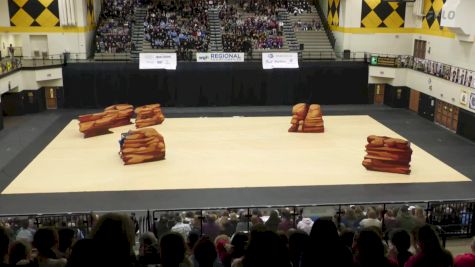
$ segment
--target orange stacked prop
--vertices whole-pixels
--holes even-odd
[[[131,124],[130,120],[133,114],[134,110],[133,106],[128,104],[116,104],[118,105],[113,105],[106,108],[105,108],[104,112],[107,113],[113,113],[117,112],[118,114],[117,118],[114,124],[111,128],[118,127]]]
[[[110,133],[109,129],[114,125],[116,120],[118,116],[118,113],[111,113],[101,112],[103,113],[88,114],[79,116],[78,121],[79,119],[79,131],[84,134],[84,138],[87,138],[99,135]]]
[[[118,105],[114,105],[106,108],[104,112],[92,114],[82,115],[78,117],[79,122],[80,132],[84,133],[84,137],[87,138],[99,135],[111,133],[108,129],[121,126],[131,124],[130,119],[133,113],[133,106],[126,104],[120,104]]]
[[[322,117],[322,113],[320,105],[314,104],[309,106],[304,103],[299,103],[293,107],[292,111],[293,117],[292,115],[291,126],[288,131],[291,132],[296,132],[319,133],[324,132],[324,123]]]
[[[410,165],[412,153],[412,149],[410,147],[410,142],[405,140],[381,136],[370,135],[367,139],[368,143],[366,146],[366,150],[367,154],[363,162],[363,166],[368,170],[387,172],[403,174],[411,174]]]
[[[158,133],[155,129],[151,128],[145,128],[137,130],[130,131],[126,134],[124,134],[122,140],[120,141],[121,145],[120,154],[123,161],[125,165],[135,164],[153,161],[163,160],[165,157],[165,145],[163,136]]]
[[[161,111],[160,104],[150,104],[152,105],[147,105],[139,107],[134,110],[137,115],[135,123],[136,123],[136,128],[141,128],[150,126],[160,124],[164,121],[165,118]]]

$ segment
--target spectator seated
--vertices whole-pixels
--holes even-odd
[[[135,48],[131,41],[131,31],[134,20],[134,8],[145,4],[148,0],[111,0],[109,1],[104,1],[103,7],[97,28],[96,35],[96,53],[129,53]]]
[[[88,214],[61,216],[55,218],[41,215],[22,219],[11,217],[0,219],[0,266],[145,266],[234,266],[264,266],[285,267],[298,266],[305,267],[322,266],[361,267],[365,266],[394,267],[440,266],[445,267],[454,266],[454,259],[450,252],[444,249],[434,228],[427,224],[408,229],[400,228],[390,234],[390,241],[383,239],[379,223],[385,213],[382,206],[352,206],[345,208],[345,222],[357,220],[350,225],[361,225],[354,233],[351,229],[340,230],[343,225],[334,224],[339,220],[331,216],[316,218],[298,209],[238,209],[178,212],[160,211],[150,230],[143,225],[144,217],[136,219],[134,214],[107,213],[102,215]],[[470,246],[471,252],[455,257],[455,267],[474,266],[475,239]],[[364,210],[370,220],[377,220],[378,225],[362,225],[357,221],[364,221]],[[397,218],[408,211],[394,206],[392,210]],[[409,252],[411,244],[418,247],[414,256]],[[139,234],[140,246],[133,248]],[[300,230],[294,228],[304,224],[309,226]],[[243,222],[246,226],[240,231],[239,222]],[[414,214],[407,215],[417,218],[417,209]],[[414,236],[411,242],[410,232]],[[312,214],[316,211],[309,209]]]
[[[284,45],[282,34],[282,24],[277,20],[277,16],[275,10],[277,6],[266,2],[260,2],[252,5],[243,4],[243,9],[251,13],[238,14],[237,7],[231,5],[223,7],[219,13],[219,17],[221,21],[221,28],[223,33],[222,42],[224,51],[229,52],[250,52],[254,49],[281,49]]]
[[[155,2],[149,5],[148,10],[144,24],[145,34],[145,41],[150,42],[151,47],[155,49],[173,49],[177,51],[178,59],[187,60],[191,60],[191,51],[194,50],[201,52],[205,52],[208,50],[209,38],[207,11],[207,3],[204,1],[196,0],[189,2],[180,2],[176,6],[174,2],[165,5],[163,2]]]
[[[313,31],[311,30],[318,31],[322,31],[323,29],[321,24],[320,21],[317,20],[313,18],[311,22],[303,22],[299,20],[298,21],[294,23],[293,27],[295,32],[304,31]]]
[[[299,0],[301,1],[294,1],[288,2],[287,6],[287,10],[289,13],[294,15],[297,16],[304,13],[310,13],[312,12],[310,4],[306,1],[305,1]]]

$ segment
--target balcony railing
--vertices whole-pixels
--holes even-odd
[[[140,210],[135,211],[131,214],[134,218],[137,213],[137,223],[141,233],[158,231],[157,226],[164,223],[169,229],[175,217],[179,216],[189,221],[191,228],[200,234],[207,234],[205,225],[210,215],[214,215],[232,220],[236,223],[241,223],[237,228],[227,229],[223,228],[221,233],[231,235],[237,231],[250,232],[253,222],[265,221],[273,210],[278,210],[281,217],[288,221],[288,228],[301,228],[299,223],[303,218],[318,219],[328,219],[334,221],[340,230],[349,229],[356,231],[360,229],[359,221],[365,217],[364,212],[370,209],[375,210],[381,221],[383,233],[387,233],[395,226],[394,221],[405,220],[407,226],[407,220],[413,221],[412,227],[426,223],[433,225],[437,228],[445,243],[446,238],[453,237],[474,237],[475,225],[474,219],[475,200],[456,200],[452,201],[445,201],[365,203],[351,203],[308,205],[234,207],[219,207],[207,208]],[[44,226],[68,227],[79,230],[83,235],[87,235],[93,226],[97,214],[104,213],[100,212],[94,213],[88,212],[86,213],[37,214],[18,214],[0,215],[0,224],[8,223],[13,229],[20,226],[22,221],[28,220],[38,228]],[[356,215],[351,217],[351,213]]]

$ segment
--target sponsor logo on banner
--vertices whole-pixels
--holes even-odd
[[[196,53],[197,62],[244,62],[244,53]]]
[[[290,52],[283,52],[281,53],[262,53],[262,61],[263,69],[288,68],[299,68],[298,59],[298,53]]]
[[[139,58],[139,69],[157,69],[176,70],[177,64],[177,57],[176,53],[140,53]]]
[[[469,106],[471,109],[475,110],[475,93],[471,93],[469,102]]]

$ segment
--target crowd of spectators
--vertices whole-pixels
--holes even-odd
[[[284,46],[282,35],[283,23],[278,21],[275,9],[275,5],[265,2],[257,2],[253,4],[253,2],[243,4],[243,8],[249,12],[254,12],[254,14],[249,13],[245,14],[238,13],[236,7],[232,5],[226,5],[221,8],[219,15],[223,36],[222,40],[223,46],[223,50],[229,52],[250,52],[254,49],[280,49]]]
[[[189,2],[184,1],[165,3],[160,1],[150,4],[144,24],[145,32],[145,40],[151,43],[152,48],[163,49],[176,49],[178,58],[189,57],[191,50],[195,50],[199,52],[204,52],[208,50],[209,38],[207,12],[208,6],[206,1],[202,0],[193,0]]]
[[[194,267],[245,267],[264,266],[287,267],[295,266],[304,267],[326,266],[377,267],[395,267],[399,266],[412,267],[456,267],[475,266],[475,242],[471,245],[472,252],[458,256],[454,259],[449,251],[443,248],[436,232],[433,227],[425,223],[424,211],[416,207],[412,208],[407,206],[390,210],[393,214],[386,218],[378,207],[352,207],[347,208],[340,224],[332,217],[303,216],[294,214],[288,209],[268,210],[262,211],[255,209],[249,215],[247,210],[229,210],[222,212],[195,213],[191,212],[173,213],[161,213],[153,225],[150,232],[140,233],[133,217],[122,214],[111,213],[100,216],[93,224],[88,236],[81,236],[79,231],[66,226],[62,227],[42,227],[38,229],[27,219],[18,227],[14,227],[8,223],[0,222],[0,266],[131,266]],[[392,228],[383,233],[387,219],[391,222]],[[137,239],[140,247],[134,248]]]
[[[285,3],[287,4],[286,8],[289,13],[295,15],[293,16],[297,16],[304,13],[312,13],[311,6],[307,1],[303,0],[300,0],[296,1],[292,1]]]
[[[130,53],[134,46],[131,40],[131,32],[134,21],[134,7],[145,5],[149,0],[110,0],[104,2],[96,32],[96,52],[101,53]]]
[[[0,224],[0,266],[109,266],[218,267],[244,267],[265,266],[288,267],[295,266],[388,267],[398,266],[413,267],[424,266],[443,267],[454,266],[459,267],[474,266],[475,258],[475,242],[471,246],[472,252],[454,257],[442,247],[438,237],[432,226],[421,223],[415,226],[410,232],[402,227],[395,228],[390,231],[388,240],[384,239],[376,210],[370,209],[363,211],[363,216],[356,231],[349,228],[341,230],[331,218],[299,218],[295,225],[291,212],[285,208],[264,214],[254,210],[251,215],[244,211],[228,211],[220,213],[208,212],[203,218],[199,215],[191,212],[162,214],[159,219],[153,224],[152,231],[140,234],[138,251],[134,247],[138,231],[130,216],[112,213],[101,215],[86,238],[79,237],[77,231],[70,228],[44,227],[37,229],[27,222],[17,230],[5,224]],[[416,213],[409,213],[417,221]]]
[[[321,23],[318,20],[314,19],[313,18],[311,22],[302,22],[301,20],[295,21],[293,27],[295,32],[302,31],[309,31],[313,30],[315,31],[319,31],[323,30]]]

